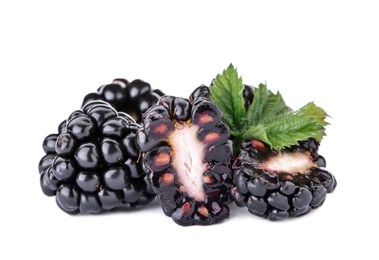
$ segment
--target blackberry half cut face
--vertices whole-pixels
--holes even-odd
[[[114,81],[110,84],[104,85],[98,88],[97,92],[89,93],[84,97],[82,106],[91,101],[96,100],[102,100],[108,103],[118,111],[124,112],[130,115],[134,118],[137,123],[141,122],[142,114],[146,112],[152,105],[156,104],[159,98],[164,95],[162,91],[158,89],[152,89],[149,83],[146,82],[139,79],[134,80],[130,82],[128,80],[121,78],[112,80]]]
[[[320,207],[324,202],[326,198],[326,194],[333,192],[337,184],[336,180],[333,175],[324,168],[326,165],[325,159],[317,153],[319,144],[314,138],[300,142],[298,146],[294,146],[280,151],[274,151],[261,141],[255,140],[246,141],[242,144],[242,148],[233,165],[234,173],[234,186],[231,193],[236,204],[240,207],[247,207],[250,213],[273,220],[280,220],[289,217],[296,217],[307,213],[313,208]]]
[[[121,207],[131,207],[148,204],[155,198],[155,194],[152,190],[139,160],[140,155],[135,145],[135,135],[140,126],[128,115],[122,112],[118,112],[105,101],[93,101],[88,103],[80,110],[74,111],[69,117],[67,121],[63,121],[59,127],[59,134],[52,134],[46,137],[43,143],[43,148],[46,154],[40,161],[39,166],[41,188],[46,196],[55,196],[58,206],[64,211],[70,214],[83,214],[96,213]]]
[[[178,97],[166,96],[161,98],[158,104],[149,109],[143,117],[142,129],[138,131],[136,138],[138,147],[143,153],[144,166],[154,190],[166,215],[172,217],[175,222],[181,225],[206,225],[220,222],[229,216],[229,209],[227,205],[230,201],[229,191],[232,185],[232,174],[230,164],[232,153],[232,146],[229,140],[229,128],[221,122],[222,114],[219,108],[203,95],[199,97],[198,89],[191,95],[190,100]]]

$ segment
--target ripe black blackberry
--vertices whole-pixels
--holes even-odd
[[[103,100],[107,102],[114,107],[117,111],[121,111],[126,113],[130,115],[139,123],[141,119],[143,113],[145,113],[152,105],[156,104],[159,98],[165,94],[162,91],[158,89],[153,90],[150,85],[150,84],[139,79],[134,80],[130,82],[125,79],[119,78],[114,80],[111,84],[104,85],[98,88],[97,92],[89,93],[84,97],[82,106],[84,106],[87,102],[95,100]]]
[[[307,213],[313,208],[320,207],[325,200],[327,193],[333,192],[337,184],[336,180],[333,175],[324,168],[326,165],[324,158],[317,153],[319,143],[315,139],[311,138],[301,142],[298,145],[279,151],[272,150],[269,146],[258,140],[252,140],[243,142],[242,147],[233,164],[234,174],[234,186],[231,193],[234,200],[239,207],[247,207],[252,214],[274,220],[280,220],[289,217],[296,217]]]
[[[244,105],[246,110],[248,109],[252,102],[254,97],[254,87],[253,87],[249,85],[244,85],[243,91],[242,93]],[[210,99],[210,92],[209,87],[205,85],[201,85],[194,90],[191,95],[190,98],[193,99],[201,97]],[[211,84],[211,88],[213,86],[214,82],[214,80]]]
[[[59,207],[64,211],[71,214],[82,213],[82,214],[95,213],[120,207],[143,205],[147,204],[153,200],[155,196],[139,161],[139,152],[135,145],[135,135],[139,127],[131,117],[122,112],[118,112],[107,103],[103,101],[93,101],[86,104],[83,108],[72,113],[66,122],[62,122],[59,128],[59,134],[53,134],[46,137],[43,143],[43,148],[46,154],[39,163],[41,190],[48,196],[56,196],[56,201]]]
[[[172,217],[175,222],[181,225],[208,225],[222,221],[229,216],[230,189],[232,185],[232,174],[230,166],[230,162],[232,155],[232,148],[229,139],[229,128],[221,122],[222,111],[206,97],[210,93],[208,88],[200,87],[187,99],[169,96],[163,96],[157,104],[144,113],[142,127],[136,135],[137,146],[143,153],[144,166],[150,181],[165,214]]]

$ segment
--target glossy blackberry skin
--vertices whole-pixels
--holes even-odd
[[[286,173],[273,173],[260,168],[260,164],[266,160],[269,156],[279,153],[271,149],[265,144],[257,140],[250,140],[242,143],[242,149],[234,161],[233,166],[233,178],[234,186],[231,193],[236,204],[240,207],[247,207],[251,214],[266,218],[270,220],[281,220],[290,217],[295,217],[306,214],[312,209],[320,207],[324,202],[326,198],[326,194],[333,192],[337,184],[335,177],[324,168],[326,164],[324,158],[319,156],[317,153],[319,143],[315,140],[311,138],[281,152],[297,152],[306,153],[313,158],[315,166],[305,173],[300,173],[293,175]]]
[[[83,108],[72,113],[67,120],[61,123],[58,130],[59,134],[48,135],[43,142],[43,148],[46,155],[40,160],[39,167],[41,188],[46,196],[55,196],[58,206],[68,214],[92,214],[121,207],[131,207],[147,204],[153,200],[155,196],[139,161],[139,152],[135,145],[135,135],[139,127],[131,117],[122,112],[118,112],[107,103],[103,101],[93,101],[86,104]]]
[[[254,87],[249,85],[244,85],[243,91],[242,93],[244,105],[244,106],[247,111],[252,102],[254,98]],[[190,99],[198,98],[199,97],[210,98],[210,94],[209,87],[207,87],[206,85],[202,85],[198,87],[191,93]],[[213,81],[212,81],[210,87],[211,89],[214,83]]]
[[[229,216],[229,209],[228,205],[231,201],[230,192],[232,185],[232,173],[230,163],[232,156],[232,148],[231,143],[228,139],[230,134],[227,126],[221,122],[222,114],[219,108],[208,99],[209,90],[206,86],[201,89],[197,89],[191,94],[190,99],[168,96],[163,96],[157,104],[144,113],[142,127],[137,133],[136,140],[137,146],[143,154],[143,159],[145,170],[148,174],[150,181],[165,214],[172,217],[177,224],[185,226],[192,225],[208,225],[220,222]],[[203,180],[202,187],[205,193],[204,201],[199,201],[189,196],[179,179],[178,173],[173,164],[173,156],[176,152],[170,142],[170,135],[177,129],[190,125],[194,125],[199,127],[197,138],[205,145],[205,154],[203,161],[207,166],[202,175]]]
[[[134,118],[137,123],[141,122],[142,114],[146,112],[152,105],[156,104],[159,98],[165,94],[162,91],[158,89],[153,90],[150,85],[150,84],[146,82],[139,79],[134,80],[130,82],[128,80],[121,78],[112,80],[114,81],[110,84],[104,85],[98,88],[97,92],[90,93],[85,96],[83,100],[82,106],[84,106],[87,102],[95,100],[102,100],[107,102],[118,111],[124,112],[130,115]]]
[[[244,105],[246,112],[253,101],[254,97],[254,87],[249,85],[244,85],[244,88],[242,93],[244,104]]]

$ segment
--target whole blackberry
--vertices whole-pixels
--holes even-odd
[[[243,142],[242,147],[233,164],[234,174],[234,186],[231,193],[234,200],[239,207],[247,207],[250,213],[273,220],[280,220],[289,217],[296,217],[307,213],[313,208],[320,207],[325,200],[327,193],[333,192],[337,184],[336,180],[333,175],[324,168],[326,166],[325,159],[317,153],[319,143],[315,139],[311,138],[305,141],[299,142],[299,145],[278,151],[272,150],[269,146],[258,140],[252,140]]]
[[[89,93],[84,97],[82,106],[84,106],[87,102],[95,100],[102,100],[108,102],[112,106],[118,111],[124,112],[130,115],[134,118],[136,122],[140,122],[143,113],[145,113],[152,105],[156,104],[159,98],[165,94],[158,89],[152,90],[150,84],[139,79],[134,80],[131,82],[129,82],[125,79],[119,78],[114,80],[111,84],[104,85],[98,88],[97,92]]]
[[[232,174],[230,164],[232,153],[232,147],[229,138],[230,134],[227,126],[221,122],[222,114],[218,107],[208,99],[209,89],[203,86],[196,89],[189,99],[169,96],[162,97],[157,104],[149,109],[143,116],[142,128],[137,132],[136,139],[137,146],[143,153],[143,162],[150,181],[165,214],[172,217],[175,222],[181,225],[208,225],[222,221],[229,216],[230,189],[232,185]]]
[[[135,135],[139,127],[131,117],[122,112],[118,112],[107,103],[103,101],[93,101],[88,103],[80,110],[75,111],[71,114],[66,122],[62,122],[59,128],[59,134],[52,134],[46,137],[43,143],[43,148],[46,154],[39,163],[41,190],[48,196],[56,196],[56,201],[59,207],[64,211],[71,214],[82,213],[82,214],[95,213],[123,206],[134,206],[147,204],[153,200],[155,196],[139,161],[139,152],[135,145]]]

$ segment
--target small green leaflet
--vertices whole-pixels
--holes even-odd
[[[258,124],[259,122],[263,122],[270,121],[274,119],[279,116],[284,115],[292,111],[286,104],[282,97],[280,93],[273,94],[270,90],[268,90],[266,85],[261,83],[258,88],[255,89],[254,94],[254,100],[248,110],[247,115],[247,122],[248,126]]]
[[[314,118],[311,117],[292,114],[279,117],[272,121],[267,123],[260,123],[257,125],[252,125],[244,134],[244,139],[258,139],[268,144],[273,148],[277,150],[293,145],[297,144],[298,141],[307,139],[313,137],[319,140],[324,134],[325,127],[317,123]]]
[[[217,76],[211,89],[211,100],[218,105],[224,114],[224,122],[228,125],[231,130],[231,134],[234,138],[234,147],[238,147],[239,143],[244,139],[258,139],[268,144],[275,149],[279,150],[292,145],[296,145],[298,141],[307,139],[312,137],[320,141],[325,134],[325,126],[329,124],[325,120],[328,115],[323,109],[317,106],[312,102],[295,111],[288,107],[279,92],[275,94],[269,90],[265,84],[260,84],[254,91],[254,100],[246,112],[244,106],[244,102],[242,94],[244,87],[242,81],[233,65],[230,65],[222,74]]]
[[[243,89],[242,79],[238,75],[237,71],[231,63],[228,68],[224,70],[222,74],[217,75],[215,79],[212,87],[210,88],[212,101],[218,105],[222,111],[224,115],[223,120],[229,127],[231,131],[238,132],[244,127],[244,119],[246,116],[246,112],[244,106],[242,93]]]
[[[318,107],[312,102],[309,103],[301,108],[296,112],[297,115],[308,116],[312,117],[320,124],[324,126],[328,125],[329,123],[325,121],[326,117],[328,117],[328,115],[322,108]]]
[[[298,141],[307,139],[312,137],[320,141],[325,134],[325,126],[328,124],[325,120],[328,115],[323,109],[311,102],[294,112],[287,106],[279,93],[275,94],[268,90],[265,85],[260,84],[254,93],[255,94],[253,102],[248,111],[248,128],[243,135],[243,139],[258,139],[268,144],[275,149],[279,150],[292,145],[296,145]]]

